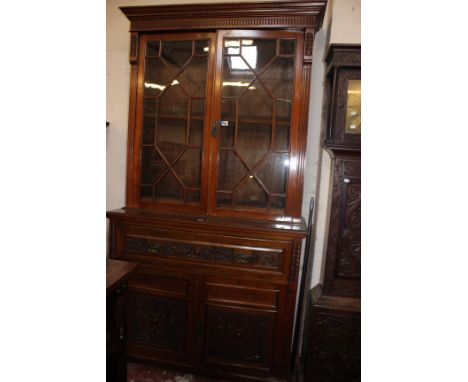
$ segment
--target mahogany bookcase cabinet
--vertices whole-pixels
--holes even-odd
[[[227,379],[271,381],[288,380],[290,375],[292,336],[302,241],[307,233],[301,210],[312,52],[315,31],[321,26],[326,1],[284,1],[278,2],[138,7],[120,8],[130,21],[130,56],[131,72],[127,163],[126,207],[107,213],[110,223],[110,257],[141,264],[129,281],[128,356],[133,359]]]

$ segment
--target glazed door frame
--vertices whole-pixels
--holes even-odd
[[[297,214],[293,206],[298,191],[297,187],[299,174],[300,154],[299,129],[301,121],[301,83],[303,68],[304,33],[299,31],[273,30],[218,30],[216,45],[216,71],[214,84],[212,122],[221,121],[221,106],[222,98],[223,78],[224,38],[270,39],[291,38],[296,39],[294,70],[294,85],[291,103],[290,143],[289,148],[289,171],[286,177],[285,204],[284,210],[270,211],[263,209],[230,209],[217,207],[217,191],[219,159],[220,134],[210,142],[210,160],[209,193],[207,214],[215,216],[259,218],[266,218],[273,219],[278,216],[293,216]],[[258,74],[257,78],[263,74],[264,68]],[[278,57],[278,50],[274,58]]]
[[[155,210],[179,212],[198,213],[205,213],[207,208],[209,156],[209,146],[211,119],[211,115],[212,83],[214,79],[215,44],[216,34],[212,32],[210,33],[196,33],[184,32],[167,34],[159,33],[141,34],[139,41],[139,52],[137,82],[135,122],[133,137],[129,136],[129,140],[133,138],[133,144],[131,148],[133,154],[128,156],[128,160],[132,161],[128,167],[127,182],[132,191],[131,207],[147,208]],[[162,203],[154,201],[147,201],[141,200],[140,194],[141,178],[141,157],[143,122],[144,80],[145,76],[146,42],[155,40],[168,41],[201,40],[210,40],[209,46],[206,89],[205,104],[205,116],[202,134],[203,139],[200,166],[200,202],[198,206],[191,205],[184,203]]]
[[[297,208],[297,196],[303,191],[298,187],[301,174],[300,168],[303,154],[301,150],[302,146],[300,134],[301,114],[301,102],[303,71],[304,32],[299,31],[277,30],[219,30],[215,32],[150,33],[142,33],[139,37],[139,49],[136,81],[134,85],[135,99],[135,119],[133,132],[129,134],[129,150],[127,172],[127,207],[135,208],[147,208],[152,210],[184,213],[204,214],[215,216],[274,219],[279,216],[299,216],[300,212]],[[219,150],[220,134],[214,137],[211,134],[213,125],[221,119],[223,48],[224,38],[239,38],[268,39],[292,38],[296,40],[294,59],[293,90],[291,101],[291,115],[289,137],[289,168],[286,178],[284,209],[270,210],[260,208],[254,209],[245,208],[233,209],[217,207],[218,154]],[[208,59],[203,136],[200,177],[200,205],[192,205],[185,203],[161,203],[153,200],[143,201],[140,196],[142,135],[144,118],[143,112],[146,42],[155,40],[170,41],[195,40],[210,40]],[[276,126],[273,121],[272,130]]]

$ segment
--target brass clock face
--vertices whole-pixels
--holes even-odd
[[[348,80],[347,99],[346,118],[345,129],[345,134],[361,134],[361,80]]]

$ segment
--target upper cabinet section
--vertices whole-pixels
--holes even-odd
[[[131,21],[130,56],[131,70],[127,172],[126,207],[192,214],[270,220],[287,217],[300,217],[301,206],[311,62],[314,34],[322,19],[325,2],[308,2],[286,1],[277,3],[196,5],[121,8]]]
[[[326,57],[327,69],[328,116],[327,132],[325,143],[327,147],[334,149],[360,150],[361,140],[361,52],[360,45],[350,45],[332,44]]]

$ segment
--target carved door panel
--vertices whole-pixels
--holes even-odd
[[[280,338],[277,327],[278,306],[281,294],[280,290],[270,286],[239,285],[239,283],[220,279],[215,280],[211,279],[204,282],[202,302],[200,309],[201,321],[203,325],[202,341],[199,360],[201,368],[223,370],[229,373],[265,376],[272,374],[275,368],[275,337]]]
[[[193,295],[195,281],[189,276],[185,278],[180,275],[174,276],[170,274],[158,275],[150,275],[138,273],[129,282],[128,325],[128,332],[129,354],[144,358],[157,359],[164,362],[175,363],[179,365],[193,366],[193,344],[192,339],[193,335],[192,324],[194,320],[193,316],[195,299]]]

